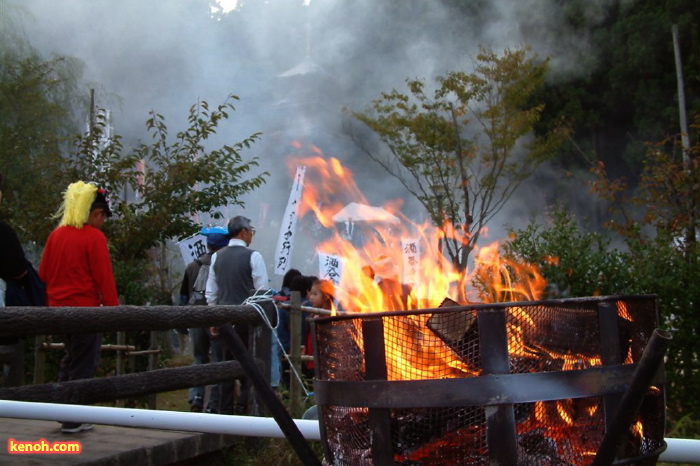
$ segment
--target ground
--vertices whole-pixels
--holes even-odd
[[[215,466],[299,466],[303,465],[286,439],[242,438],[240,444],[233,448],[208,455],[191,460],[178,463],[171,466],[194,466],[204,464]],[[187,400],[187,389],[183,389],[157,394],[157,410],[184,411],[189,411],[189,404]],[[174,355],[165,362],[166,367],[178,367],[192,364],[192,356],[187,354],[187,349],[184,355]],[[310,442],[319,460],[323,457],[320,442]]]

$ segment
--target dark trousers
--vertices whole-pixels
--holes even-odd
[[[65,354],[60,363],[60,367],[58,377],[59,382],[91,378],[95,375],[99,362],[102,338],[102,333],[95,334],[73,334],[64,336]]]
[[[189,333],[192,343],[194,359],[194,365],[207,364],[210,362],[219,362],[219,359],[221,351],[219,347],[220,342],[218,337],[212,337],[209,328],[191,328]],[[209,400],[207,404],[207,408],[212,410],[218,412],[219,408],[219,385],[213,385],[210,389]],[[193,401],[197,396],[203,401],[205,397],[206,386],[199,386],[190,388],[188,395],[188,400],[191,405]]]
[[[240,383],[240,393],[234,404],[235,379],[225,381],[219,384],[219,399],[220,397],[219,410],[219,414],[236,414],[243,415],[248,414],[248,403],[250,388],[250,381],[246,377],[238,379]],[[219,333],[223,333],[235,331],[247,347],[249,340],[249,326],[236,324],[233,328],[230,324],[219,328]],[[221,357],[220,361],[226,361],[235,360],[233,353],[223,341],[220,343]]]
[[[20,386],[24,384],[24,379],[25,375],[24,370],[24,348],[25,350],[24,340],[16,337],[12,337],[0,342],[0,346],[4,347],[3,353],[0,357],[0,387],[9,387]]]

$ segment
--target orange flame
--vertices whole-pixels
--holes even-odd
[[[318,222],[331,231],[330,237],[318,245],[317,251],[341,257],[344,265],[340,282],[335,289],[341,311],[362,313],[401,310],[437,308],[448,298],[458,303],[535,301],[543,298],[546,282],[535,265],[507,260],[499,254],[499,242],[473,250],[474,270],[458,271],[443,254],[439,245],[445,238],[464,239],[465,232],[459,227],[448,225],[442,231],[427,221],[419,225],[401,214],[402,201],[385,202],[379,211],[368,202],[354,182],[353,174],[336,159],[325,160],[317,148],[312,148],[313,156],[289,160],[291,175],[299,164],[307,167],[300,216],[313,214]],[[429,313],[405,313],[384,321],[387,380],[420,380],[479,376],[480,369],[463,361],[428,325]],[[580,425],[586,425],[594,433],[596,427],[603,425],[604,412],[600,399],[589,398],[533,402],[531,413],[519,428],[541,430],[548,439],[566,439],[557,446],[563,450],[571,448],[580,453],[581,457],[593,458],[596,452],[588,437],[579,433]],[[558,370],[581,370],[603,365],[600,357],[555,352],[526,342],[536,323],[523,306],[513,305],[507,322],[508,350],[511,358],[555,360],[562,363]],[[395,299],[405,291],[399,283],[409,275],[400,273],[405,264],[405,252],[402,246],[409,237],[419,246],[415,261],[417,271],[411,282],[411,290],[407,299]],[[379,257],[389,270],[399,269],[394,287],[386,287],[386,274],[379,283],[368,271],[370,266],[379,274]],[[351,227],[362,229],[365,234],[361,246],[353,242]],[[336,216],[351,203],[357,204],[352,216],[340,219]],[[621,318],[632,320],[629,312],[620,301],[618,311]],[[643,436],[643,425],[637,422],[632,429],[638,437]],[[362,331],[353,335],[359,347],[364,348]],[[551,264],[558,264],[557,257],[549,257],[545,260]],[[388,335],[402,335],[403,341],[387,338]],[[633,360],[630,348],[624,362],[629,363]],[[420,368],[410,362],[421,360]],[[406,344],[407,339],[417,343]]]
[[[299,215],[301,219],[311,213],[321,225],[332,232],[330,238],[318,244],[317,251],[342,257],[343,271],[336,296],[345,312],[371,312],[438,307],[447,297],[461,304],[479,301],[488,302],[538,299],[542,294],[546,283],[533,265],[509,263],[499,255],[497,242],[475,251],[475,272],[457,270],[441,251],[439,245],[444,236],[458,239],[466,234],[461,229],[448,224],[443,232],[428,221],[421,224],[415,223],[400,212],[403,202],[399,200],[388,201],[379,207],[371,206],[355,182],[353,173],[334,158],[323,158],[319,148],[311,147],[312,156],[289,159],[288,164],[291,176],[298,165],[306,165],[306,175]],[[411,289],[409,299],[387,299],[387,290],[368,274],[368,267],[377,268],[376,260],[380,257],[386,258],[398,268],[398,282],[410,281]],[[412,276],[405,266],[406,256],[402,247],[402,240],[415,240],[419,249]],[[353,243],[350,229],[363,232],[365,238],[361,247]],[[341,219],[337,217],[350,203],[355,203],[352,216]],[[476,279],[487,292],[477,293],[470,285]],[[294,148],[301,149],[301,143],[294,143]],[[393,292],[402,293],[398,287]]]

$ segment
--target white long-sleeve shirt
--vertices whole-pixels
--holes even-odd
[[[251,255],[250,262],[252,270],[253,283],[256,290],[265,289],[269,288],[269,281],[263,257],[259,251],[253,251]],[[214,253],[212,256],[210,269],[206,285],[205,295],[208,305],[217,305],[218,287],[214,267],[217,257],[217,253]],[[243,240],[235,238],[230,240],[228,246],[247,246]]]

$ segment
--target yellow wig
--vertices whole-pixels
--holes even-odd
[[[82,228],[87,221],[90,213],[91,207],[96,198],[98,187],[93,184],[79,181],[69,185],[64,194],[64,200],[62,205],[59,209],[57,216],[61,216],[60,226],[71,226],[77,228]]]

